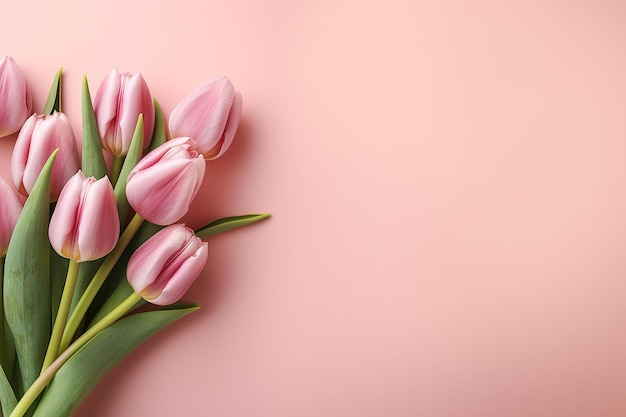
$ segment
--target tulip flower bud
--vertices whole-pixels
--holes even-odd
[[[162,229],[148,240],[133,254],[128,263],[127,272],[128,281],[134,291],[150,302],[157,305],[168,305],[176,302],[182,297],[203,269],[208,259],[208,244],[196,236],[193,231],[181,224],[175,224]]]
[[[4,257],[6,254],[11,236],[23,207],[23,198],[12,185],[2,177],[0,177],[0,257]]]
[[[144,122],[144,150],[149,144],[153,133],[155,116],[153,100],[147,84],[141,74],[119,73],[117,69],[113,69],[105,80],[100,85],[94,100],[94,110],[99,133],[101,138],[102,147],[116,156],[123,156],[127,154],[129,149],[139,114],[143,114]]]
[[[140,216],[153,223],[160,225],[168,225],[178,221],[188,210],[201,185],[204,176],[205,166],[204,157],[198,153],[196,142],[187,137],[171,139],[142,158],[127,177],[126,195],[129,203]]]
[[[87,178],[83,175],[82,171],[78,171],[67,183],[60,194],[57,204],[50,221],[49,230],[50,243],[57,253],[63,257],[79,262],[94,260],[107,255],[115,246],[118,240],[120,226],[116,202],[112,186],[107,177],[97,180],[93,177]]]
[[[169,122],[170,137],[191,137],[197,142],[199,151],[209,160],[217,158],[224,154],[232,142],[236,132],[240,119],[242,107],[242,96],[234,87],[227,77],[223,77],[206,82],[188,95],[172,110]]]
[[[80,162],[74,134],[69,121],[63,113],[56,112],[52,115],[32,115],[24,124],[17,138],[11,159],[11,176],[14,184],[20,192],[26,195],[30,193],[44,165],[54,150],[59,149],[52,172],[51,187],[51,200],[55,201],[67,180],[80,169]]]
[[[26,119],[31,115],[32,103],[31,95],[27,85],[26,79],[21,70],[13,59],[9,57],[4,57],[0,59],[0,137],[8,136],[18,131]]]

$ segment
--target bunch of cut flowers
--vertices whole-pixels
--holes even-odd
[[[0,331],[0,403],[4,417],[62,417],[71,415],[91,389],[128,353],[159,330],[200,307],[196,304],[178,303],[208,262],[207,237],[262,220],[268,214],[253,214],[216,219],[194,230],[180,223],[201,187],[207,162],[223,155],[233,141],[241,115],[242,97],[226,77],[210,80],[187,95],[173,109],[167,121],[141,74],[120,73],[115,69],[102,81],[93,100],[85,77],[82,88],[82,138],[79,149],[71,124],[62,110],[61,70],[55,75],[42,113],[32,113],[32,98],[25,75],[11,57],[0,58],[0,138],[17,134],[11,158],[10,180],[0,177],[0,277],[2,284]]]

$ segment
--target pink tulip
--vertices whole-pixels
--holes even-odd
[[[104,149],[117,156],[124,156],[128,152],[139,114],[143,114],[144,122],[144,149],[149,145],[153,132],[155,115],[153,100],[147,84],[141,74],[119,73],[117,69],[113,69],[105,80],[100,85],[94,100],[94,110],[102,145]]]
[[[70,122],[63,113],[56,112],[52,115],[33,115],[26,121],[17,138],[11,159],[11,175],[13,182],[20,192],[24,194],[30,193],[41,170],[48,159],[55,149],[60,149],[52,171],[51,188],[51,200],[55,201],[67,180],[79,170],[80,164],[75,138]]]
[[[188,95],[172,110],[169,122],[170,137],[192,137],[198,144],[199,152],[203,154],[206,159],[215,159],[224,154],[231,144],[235,135],[240,119],[242,107],[242,96],[234,87],[227,77],[223,77],[206,82]]]
[[[49,230],[49,237],[52,246],[59,255],[77,262],[89,261],[100,258],[108,254],[115,246],[118,240],[120,227],[116,202],[112,186],[107,177],[97,180],[93,177],[86,178],[80,170],[68,181],[62,191],[50,221]]]
[[[192,230],[180,224],[175,224],[164,228],[144,243],[130,258],[127,269],[128,280],[134,291],[153,304],[162,305],[168,305],[176,302],[182,297],[203,269],[208,259],[208,244],[196,236]]]
[[[187,212],[192,201],[199,189],[203,179],[205,170],[204,157],[198,153],[196,142],[187,137],[172,139],[146,155],[129,174],[127,179],[126,194],[128,201],[135,211],[146,220],[159,225],[168,225],[178,221]]]
[[[18,131],[26,119],[31,115],[32,103],[31,95],[27,85],[26,79],[21,70],[13,59],[9,57],[4,57],[0,59],[0,137],[8,136]]]
[[[10,238],[23,208],[23,198],[12,185],[2,177],[0,177],[0,257],[4,257],[7,251]]]

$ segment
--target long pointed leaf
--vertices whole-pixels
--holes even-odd
[[[56,150],[47,161],[38,178],[18,220],[10,241],[5,262],[4,289],[4,306],[6,319],[13,336],[24,388],[28,387],[38,376],[42,366],[51,330],[50,265],[50,256],[48,235],[50,187],[51,172],[57,152]]]
[[[62,110],[61,104],[62,76],[62,67],[57,72],[54,79],[47,99],[42,113],[45,114],[50,115],[55,111],[61,112]]]
[[[203,240],[211,236],[230,230],[249,225],[260,221],[270,217],[270,213],[265,213],[261,214],[252,214],[222,218],[214,221],[206,225],[195,230],[196,235]]]
[[[122,169],[116,183],[114,191],[118,208],[120,218],[120,222],[122,225],[126,224],[126,218],[129,208],[129,204],[126,195],[126,187],[128,175],[142,157],[144,133],[143,117],[140,113],[137,123],[131,142],[128,154],[126,155]]]
[[[197,305],[172,306],[167,309],[136,314],[123,319],[114,324],[97,335],[63,365],[57,373],[38,404],[34,417],[66,417],[72,414],[82,400],[112,368],[134,349],[155,333],[173,322],[198,309]]]
[[[166,133],[165,119],[160,105],[156,99],[154,99],[155,118],[155,122],[153,134],[149,149],[152,150],[165,143],[167,138]]]
[[[88,177],[92,176],[98,179],[102,178],[107,175],[107,169],[101,145],[101,140],[97,125],[91,97],[87,78],[84,76],[82,88],[82,121],[83,129],[82,152],[82,171]],[[93,276],[101,264],[102,259],[89,262],[85,262],[81,267],[77,280],[76,286],[71,305],[72,311]]]
[[[107,175],[107,170],[101,146],[101,142],[97,126],[87,79],[84,76],[82,90],[82,123],[83,129],[82,152],[82,170],[86,177],[94,176],[97,180]]]
[[[9,416],[12,411],[15,407],[17,400],[15,394],[7,377],[3,369],[0,366],[0,401],[2,409],[3,416]]]

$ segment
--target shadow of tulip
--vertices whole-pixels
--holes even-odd
[[[226,154],[217,160],[207,161],[206,173],[202,186],[189,211],[183,220],[189,227],[198,228],[219,218],[243,214],[237,207],[241,206],[237,202],[241,192],[241,183],[254,174],[251,170],[246,169],[247,163],[252,157],[251,147],[251,128],[246,119],[242,118],[236,138]],[[213,236],[207,239],[209,246],[209,259],[203,272],[190,289],[185,297],[186,300],[192,300],[202,305],[202,316],[209,315],[212,308],[219,300],[224,281],[229,279],[229,266],[232,262],[236,262],[236,254],[230,254],[225,251],[218,251],[216,246],[224,239],[240,234],[241,230],[232,230],[219,235]]]
[[[239,255],[227,250],[227,241],[245,238],[241,230],[233,230],[221,235],[216,235],[209,238],[209,258],[205,268],[181,302],[197,303],[201,305],[200,310],[191,314],[161,331],[139,347],[114,368],[88,396],[76,413],[75,417],[96,417],[110,415],[110,410],[107,411],[107,399],[126,396],[133,391],[133,383],[128,381],[128,376],[140,374],[146,363],[157,362],[167,341],[197,333],[212,321],[212,312],[220,305],[229,283],[235,278],[231,273],[231,267],[237,260]],[[207,161],[205,179],[191,208],[182,221],[192,228],[198,228],[218,218],[242,214],[239,209],[238,198],[241,194],[240,187],[241,183],[254,174],[253,169],[247,169],[247,164],[253,156],[252,128],[244,116],[241,121],[236,138],[227,153],[218,160]],[[254,212],[252,206],[248,212]]]

